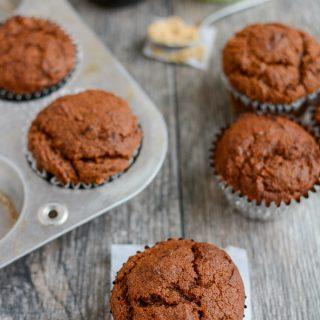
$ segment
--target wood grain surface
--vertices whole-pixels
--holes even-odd
[[[200,241],[209,241],[220,246],[233,245],[247,249],[250,261],[252,290],[253,319],[274,320],[316,320],[320,319],[320,212],[314,208],[304,212],[295,212],[276,221],[265,223],[251,221],[233,212],[213,183],[208,162],[208,151],[212,137],[218,128],[233,117],[229,102],[219,78],[220,51],[228,37],[247,24],[260,21],[280,21],[303,28],[320,39],[320,0],[274,0],[265,5],[228,18],[216,24],[219,31],[210,69],[206,72],[154,62],[146,59],[140,53],[145,30],[152,17],[179,14],[193,23],[219,7],[190,0],[147,0],[129,8],[109,9],[99,7],[86,0],[71,0],[72,4],[87,23],[99,36],[143,87],[164,114],[169,130],[170,145],[166,162],[154,182],[140,195],[128,203],[58,239],[0,271],[0,320],[33,319],[86,319],[109,319],[108,301],[110,285],[109,280],[110,254],[110,243],[151,243],[172,236],[182,236]]]

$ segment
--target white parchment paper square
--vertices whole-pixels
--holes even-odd
[[[244,283],[246,296],[246,304],[247,308],[245,310],[245,320],[251,320],[251,293],[250,288],[249,265],[246,250],[236,247],[228,246],[225,250],[230,256],[238,268]],[[137,251],[144,251],[144,246],[140,245],[123,245],[113,244],[111,247],[111,284],[115,278],[117,273],[121,268],[123,264],[127,261],[129,257],[135,255]]]
[[[209,65],[211,56],[217,33],[217,29],[211,26],[209,27],[202,27],[199,29],[200,39],[196,46],[202,46],[204,50],[203,58],[199,60],[191,58],[180,64],[185,64],[200,70],[206,70]],[[154,59],[163,62],[167,62],[171,63],[172,61],[169,59],[165,58],[167,54],[174,51],[179,52],[179,49],[174,50],[172,49],[167,49],[164,47],[156,47],[158,54],[155,54],[153,48],[155,46],[148,41],[146,41],[143,49],[143,53],[146,57]]]

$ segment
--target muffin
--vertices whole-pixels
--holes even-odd
[[[260,214],[254,211],[263,210],[262,203],[268,208],[272,203],[274,211],[282,205],[289,205],[292,201],[300,202],[301,197],[308,197],[309,191],[313,191],[315,186],[319,183],[320,171],[320,147],[314,136],[298,124],[284,117],[267,115],[259,115],[251,113],[244,113],[228,128],[221,135],[215,142],[214,150],[212,158],[215,174],[220,182],[239,195],[232,198],[233,204],[244,205],[244,211],[253,210],[253,216]],[[254,206],[245,205],[245,201],[254,202]]]
[[[243,319],[245,298],[244,287],[239,271],[227,253],[208,243],[199,243],[189,240],[170,239],[159,243],[132,257],[126,262],[118,273],[115,281],[110,300],[111,310],[114,320],[141,319],[173,319],[177,320],[194,319],[208,319],[212,320],[219,319],[239,320]]]
[[[237,109],[244,109],[277,112],[276,113],[297,111],[311,99],[315,98],[319,91],[320,85],[320,44],[308,34],[300,30],[278,23],[252,24],[234,35],[227,43],[223,51],[223,77],[231,93],[233,103]]]
[[[55,177],[62,185],[76,185],[80,184],[99,185],[105,182],[112,177],[125,171],[130,165],[141,143],[142,134],[137,121],[126,101],[102,90],[88,90],[77,94],[62,96],[53,102],[38,114],[30,127],[28,135],[28,148],[33,160],[35,161],[37,170],[41,172],[44,171],[49,177]]]
[[[17,97],[22,98],[39,96],[45,92],[57,89],[67,78],[71,73],[75,66],[76,62],[76,48],[69,36],[57,25],[46,20],[30,17],[14,16],[0,26],[0,86],[2,97]]]

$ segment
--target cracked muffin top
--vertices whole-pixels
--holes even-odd
[[[76,60],[76,49],[73,43],[67,34],[57,25],[49,21],[30,17],[14,16],[0,26],[0,88],[16,94],[33,93],[54,86],[64,79],[73,70]]]
[[[238,270],[227,253],[208,243],[199,243],[189,240],[170,239],[167,241],[161,242],[150,248],[146,247],[145,251],[132,257],[126,262],[118,273],[115,281],[110,300],[111,310],[114,320],[148,320],[216,320],[220,319],[239,320],[243,319],[244,311],[245,296],[243,283]]]
[[[292,199],[299,200],[301,196],[306,195],[312,189],[314,185],[319,183],[320,171],[320,148],[316,140],[311,134],[298,124],[286,118],[278,116],[264,116],[248,113],[241,116],[225,131],[216,144],[214,155],[214,165],[216,173],[236,191],[240,191],[242,195],[247,196],[249,200],[255,200],[260,204],[263,200],[269,205],[272,201],[278,205],[282,202],[289,203]]]
[[[141,144],[142,134],[136,119],[126,101],[102,90],[88,90],[77,94],[60,97],[39,113],[33,122],[28,134],[28,148],[36,162],[38,170],[43,170],[55,177],[64,184],[71,183],[100,184],[104,182],[110,177],[127,169],[131,163],[133,155]]]
[[[251,25],[239,32],[228,41],[223,51],[223,70],[230,83],[236,90],[245,95],[254,101],[284,104],[289,104],[314,92],[320,88],[320,45],[313,37],[302,31],[281,24],[273,23],[267,24],[257,24]]]

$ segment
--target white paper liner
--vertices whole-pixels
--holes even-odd
[[[230,205],[238,212],[247,218],[264,221],[274,219],[299,209],[300,210],[308,210],[310,203],[314,197],[319,196],[320,187],[319,182],[312,187],[306,195],[301,195],[299,200],[292,199],[288,204],[282,201],[280,205],[273,203],[268,204],[263,200],[260,204],[255,200],[251,201],[244,195],[242,195],[240,191],[236,191],[224,181],[223,177],[222,177],[216,173],[214,161],[215,155],[215,148],[217,143],[225,131],[230,126],[222,128],[219,133],[215,136],[210,153],[210,165],[213,170],[214,179],[218,187],[224,194]],[[309,132],[311,131],[297,121],[294,121],[301,125]],[[315,132],[313,132],[314,137],[317,138]]]
[[[253,110],[258,112],[267,113],[284,114],[298,111],[302,107],[307,103],[311,103],[319,96],[320,92],[320,88],[314,92],[289,104],[276,104],[265,102],[263,103],[256,100],[252,101],[249,97],[241,93],[234,88],[230,83],[223,71],[221,71],[221,77],[222,81],[227,89],[232,95],[236,99],[240,101],[243,105],[249,109],[253,109]]]
[[[232,188],[226,185],[219,176],[215,176],[215,179],[220,189],[222,190],[230,205],[247,218],[265,221],[277,218],[283,215],[291,213],[297,209],[302,210],[308,210],[309,206],[308,200],[310,200],[316,192],[319,192],[320,188],[319,186],[314,186],[315,191],[309,191],[307,196],[301,196],[300,203],[293,199],[289,204],[281,203],[279,207],[275,203],[271,203],[269,206],[264,202],[258,205],[255,200],[250,202],[246,196],[241,196],[240,192],[234,192]]]
[[[45,88],[41,90],[29,93],[24,93],[20,94],[12,92],[2,88],[0,88],[0,99],[19,102],[24,101],[28,101],[45,97],[57,91],[63,87],[68,82],[74,77],[76,71],[79,67],[82,60],[83,55],[80,44],[76,41],[76,37],[70,32],[65,30],[67,29],[59,23],[47,18],[39,18],[45,20],[54,25],[55,25],[65,33],[68,37],[72,43],[75,49],[76,53],[75,62],[73,67],[67,75],[56,84],[52,86]],[[33,16],[27,16],[33,18],[38,18]],[[27,15],[20,15],[25,17]]]
[[[82,189],[90,189],[99,187],[111,182],[116,179],[120,178],[123,174],[129,170],[134,163],[138,157],[143,143],[143,139],[129,161],[128,167],[122,172],[116,174],[107,178],[103,183],[99,184],[90,184],[80,183],[76,184],[72,183],[65,184],[60,181],[54,176],[44,170],[41,171],[38,169],[36,161],[31,153],[28,148],[28,133],[31,126],[32,122],[40,111],[51,103],[58,98],[66,95],[75,94],[88,90],[83,88],[76,88],[71,90],[65,89],[58,92],[52,96],[42,99],[36,112],[31,113],[26,120],[26,125],[23,129],[23,144],[24,152],[27,161],[34,172],[40,177],[48,181],[51,185],[67,189],[71,189],[75,190]],[[139,126],[141,131],[143,129]],[[30,104],[33,102],[29,102]]]
[[[316,119],[315,118],[317,109],[320,108],[319,106],[313,105],[312,106],[308,108],[304,116],[304,117],[309,124],[314,128],[315,134],[319,139],[320,137],[320,123],[316,121]]]
[[[178,48],[167,48],[164,46],[159,46],[154,44],[147,40],[144,45],[143,54],[147,57],[159,61],[168,63],[183,64],[188,65],[194,68],[202,70],[206,70],[208,67],[210,62],[210,58],[212,53],[213,45],[215,41],[217,30],[215,27],[211,27],[203,26],[205,27],[200,27],[199,31],[200,35],[200,39],[197,43],[190,47],[195,47],[200,46],[204,48],[204,53],[202,59],[198,59],[192,58],[186,60],[182,62],[173,61],[170,57],[170,53],[177,53],[184,49]]]
[[[243,281],[245,289],[246,298],[245,302],[246,304],[244,320],[252,320],[251,296],[250,279],[249,268],[249,264],[246,250],[232,246],[228,246],[225,250],[229,255],[237,267],[239,271]],[[137,251],[143,251],[145,246],[139,245],[125,245],[111,244],[111,262],[110,283],[113,283],[116,277],[117,273],[121,268],[124,263],[130,258],[128,257],[135,255]]]
[[[63,187],[61,188],[77,190],[80,189],[90,189],[99,187],[111,182],[116,179],[120,178],[123,174],[129,170],[135,161],[139,154],[141,148],[141,144],[133,155],[129,162],[129,166],[122,172],[111,176],[106,179],[103,183],[99,184],[90,184],[80,183],[76,184],[72,183],[64,184],[51,174],[47,173],[44,169],[43,171],[38,170],[36,161],[29,150],[26,150],[25,154],[28,162],[32,169],[37,175],[46,180],[51,184],[54,186]]]

